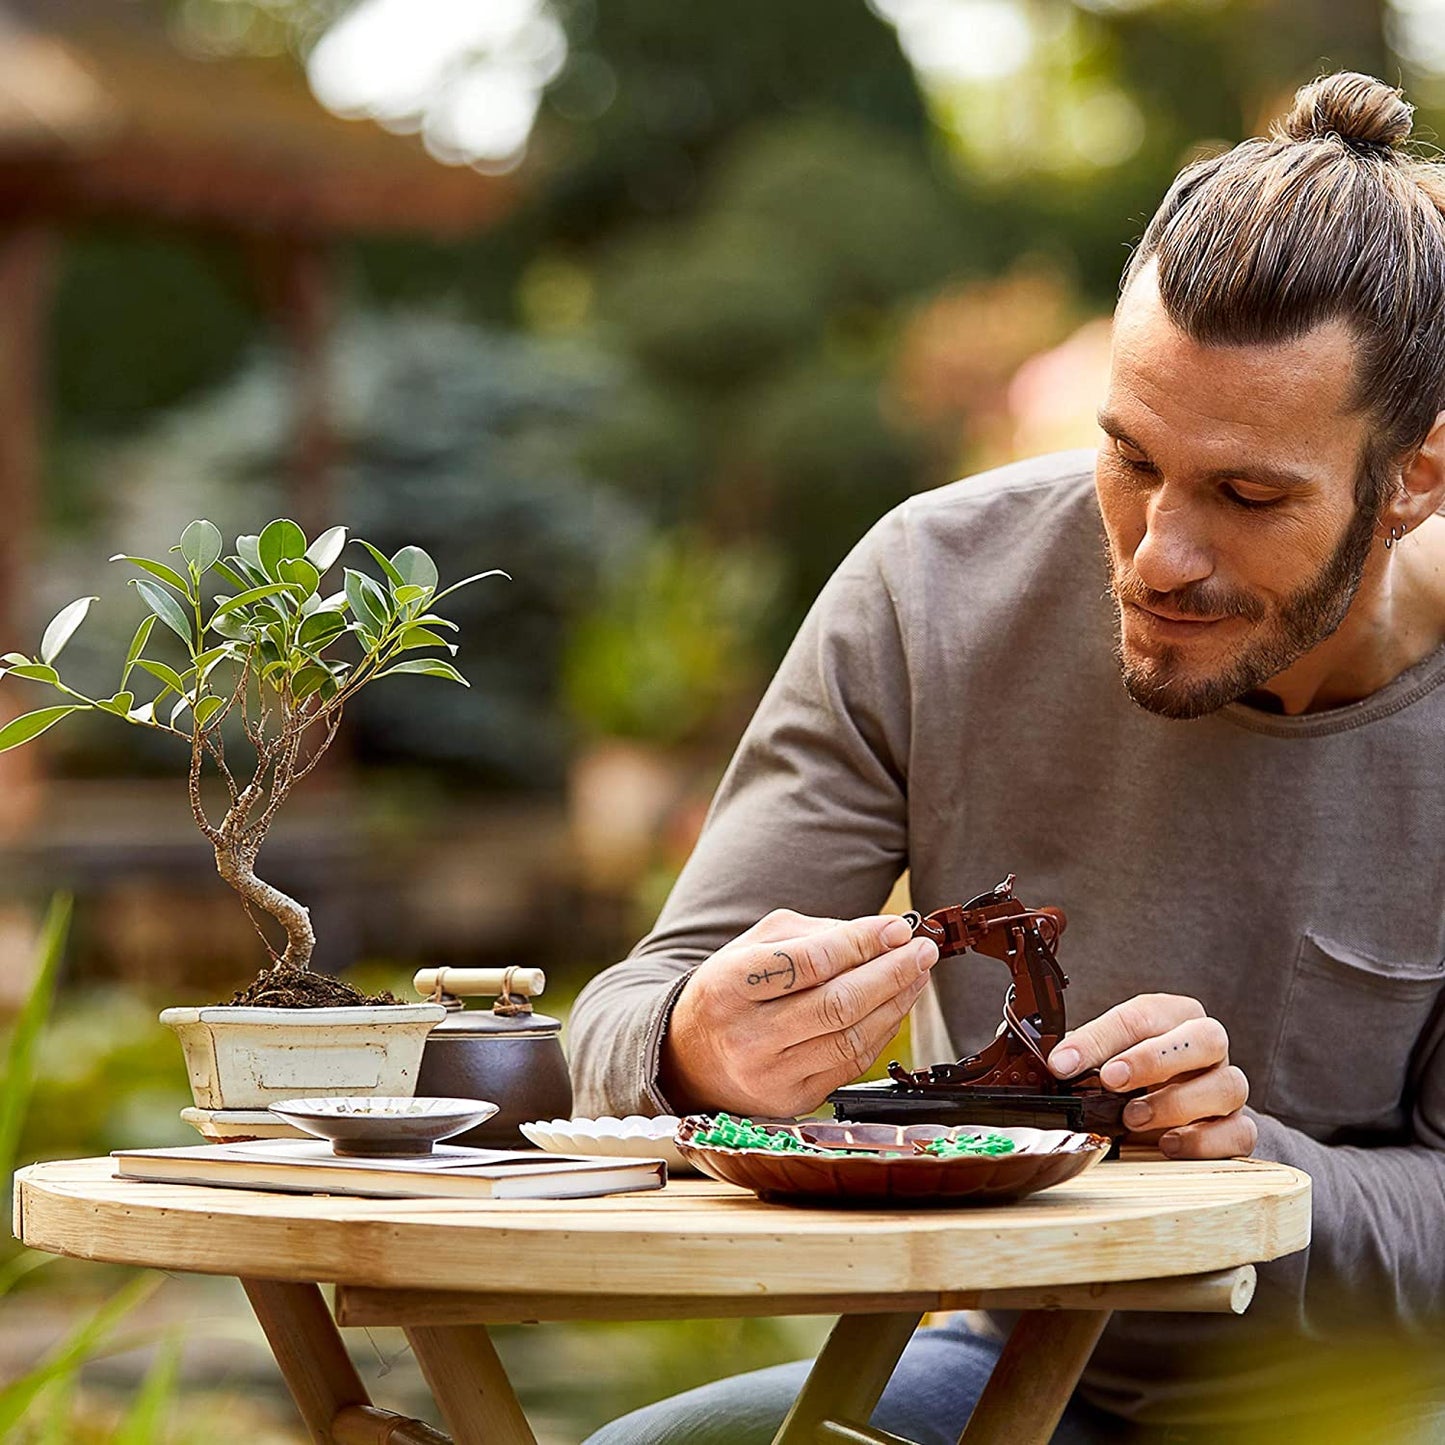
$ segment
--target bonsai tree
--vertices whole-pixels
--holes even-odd
[[[327,593],[322,585],[347,543],[347,528],[334,526],[309,543],[297,523],[278,518],[256,535],[237,537],[234,554],[223,558],[223,535],[209,520],[193,521],[172,549],[177,564],[123,555],[112,558],[146,574],[130,579],[148,609],[127,650],[115,694],[92,698],[63,681],[54,664],[98,597],[82,597],[63,608],[46,627],[36,657],[11,652],[0,658],[0,674],[48,686],[66,698],[63,703],[24,713],[0,729],[0,751],[22,745],[77,711],[102,710],[131,725],[169,733],[189,747],[188,794],[195,823],[213,848],[219,875],[237,892],[271,955],[271,964],[233,1003],[333,1004],[363,1001],[349,986],[309,971],[315,938],[307,908],[256,874],[257,856],[283,803],[334,741],[347,703],[364,687],[386,676],[423,675],[469,685],[442,653],[455,655],[458,647],[444,635],[457,627],[434,609],[444,598],[472,582],[506,573],[486,571],[438,591],[438,568],[423,549],[408,545],[388,558],[368,542],[354,538],[380,569],[380,579],[346,566],[340,591]],[[203,796],[202,775],[210,771],[224,784],[224,811],[214,817]],[[256,910],[273,917],[286,932],[285,950],[278,954],[267,939]],[[150,654],[155,643],[173,636],[185,650],[176,666]],[[137,680],[160,685],[152,697],[138,696]],[[206,599],[209,582],[225,588]]]

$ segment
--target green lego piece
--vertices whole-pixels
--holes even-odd
[[[923,1147],[925,1152],[944,1159],[971,1156],[998,1156],[1013,1153],[1017,1147],[1016,1143],[1011,1137],[994,1133],[961,1136],[951,1139],[945,1137],[933,1140]]]

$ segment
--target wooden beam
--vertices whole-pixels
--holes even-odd
[[[332,1437],[336,1445],[452,1445],[450,1437],[419,1420],[398,1415],[374,1406],[353,1405],[344,1407],[337,1415],[332,1425]]]
[[[294,368],[292,456],[290,461],[292,513],[309,538],[335,522],[334,472],[337,448],[332,424],[330,346],[334,304],[334,262],[332,248],[319,240],[293,240],[284,245],[281,256],[281,305],[279,321],[290,348]]]
[[[287,508],[310,538],[334,522],[332,480],[335,458],[335,442],[332,424],[329,348],[335,305],[332,250],[325,241],[311,236],[284,234],[247,238],[245,253],[261,302],[282,340],[290,365],[291,444],[287,466]]]
[[[332,1426],[346,1407],[370,1405],[370,1401],[316,1284],[243,1279],[242,1283],[314,1445],[337,1445]]]
[[[1088,1360],[1111,1315],[1107,1309],[1093,1312],[1028,1311],[1019,1317],[960,1438],[959,1445],[1048,1445]]]
[[[1249,1266],[1184,1277],[1031,1288],[851,1295],[643,1296],[492,1295],[458,1291],[386,1289],[339,1285],[336,1292],[336,1318],[344,1326],[533,1323],[562,1320],[716,1318],[836,1314],[883,1315],[905,1309],[922,1313],[970,1309],[1078,1311],[1117,1309],[1201,1313],[1243,1313],[1254,1295],[1256,1267]]]
[[[27,636],[27,585],[38,525],[44,406],[43,384],[45,344],[57,242],[52,230],[38,223],[22,224],[0,235],[0,652],[19,651],[31,654],[39,639]],[[40,808],[41,755],[35,748],[21,748],[0,754],[0,838],[22,833]],[[22,712],[54,699],[32,702],[11,685],[0,697],[0,727]]]
[[[773,1445],[815,1445],[823,1426],[836,1425],[856,1428],[852,1438],[867,1440],[867,1423],[922,1315],[910,1311],[880,1316],[846,1315],[839,1319],[798,1396],[774,1438]]]
[[[446,1328],[414,1327],[405,1330],[417,1361],[457,1445],[536,1445],[536,1441],[484,1326],[455,1326]]]

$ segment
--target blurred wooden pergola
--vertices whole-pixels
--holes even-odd
[[[67,231],[94,223],[162,224],[227,237],[241,249],[295,362],[291,506],[308,529],[329,519],[326,336],[336,297],[330,256],[339,238],[390,232],[455,238],[485,229],[507,210],[515,193],[511,182],[435,162],[415,137],[392,135],[371,122],[337,119],[314,101],[299,66],[291,59],[200,59],[182,53],[151,10],[110,0],[6,0],[0,7],[0,520],[0,650],[29,650],[35,640],[22,638],[26,567],[39,517],[45,340],[56,257]]]

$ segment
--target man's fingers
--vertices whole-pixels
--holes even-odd
[[[789,909],[778,909],[772,911],[733,940],[729,947],[797,938],[841,924],[845,920],[803,914]]]
[[[1249,1085],[1244,1072],[1235,1065],[1224,1065],[1166,1084],[1129,1103],[1123,1112],[1123,1122],[1132,1132],[1153,1129],[1165,1130],[1203,1120],[1230,1115],[1243,1107],[1249,1096]]]
[[[798,1041],[840,1033],[856,1025],[891,1000],[916,989],[938,960],[938,949],[931,939],[919,938],[825,982],[795,1000],[779,1000],[775,1007],[788,1009],[790,1034]]]
[[[1108,1060],[1141,1042],[1165,1034],[1189,1018],[1205,1018],[1205,1010],[1197,1000],[1185,996],[1169,994],[1145,994],[1129,999],[1065,1036],[1050,1054],[1049,1065],[1056,1075],[1066,1078],[1088,1069],[1099,1067]]]
[[[1228,1034],[1221,1022],[1210,1017],[1192,1018],[1160,1035],[1126,1049],[1104,1063],[1100,1078],[1107,1088],[1120,1091],[1159,1084],[1179,1075],[1200,1072],[1228,1061]]]
[[[927,975],[916,975],[905,990],[888,998],[856,1023],[837,1032],[814,1037],[785,1050],[780,1062],[787,1075],[804,1079],[802,1094],[820,1100],[835,1087],[853,1080],[872,1066],[881,1051],[893,1036],[927,982]]]
[[[736,950],[729,958],[738,995],[748,1000],[764,1000],[782,997],[815,987],[910,941],[913,932],[906,920],[896,916],[877,916],[844,922],[800,936],[783,937]]]
[[[1254,1119],[1245,1113],[1239,1112],[1223,1118],[1201,1120],[1167,1132],[1158,1143],[1161,1150],[1171,1158],[1216,1159],[1251,1155],[1257,1142],[1258,1132]]]

